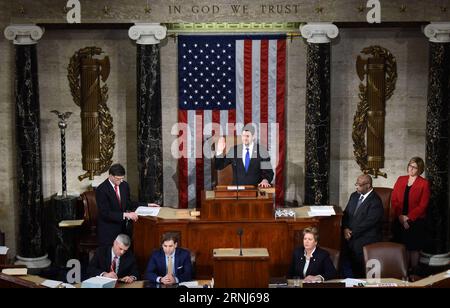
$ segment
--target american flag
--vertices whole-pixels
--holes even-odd
[[[179,138],[179,159],[178,163],[179,181],[179,208],[200,207],[201,190],[212,190],[211,165],[212,152],[210,144],[211,136],[240,134],[243,126],[249,123],[257,124],[257,141],[268,149],[275,174],[276,204],[281,205],[284,199],[285,131],[286,46],[286,38],[280,35],[260,36],[199,36],[179,35],[178,40],[178,62],[179,104],[178,120]]]

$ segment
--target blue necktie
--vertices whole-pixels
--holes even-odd
[[[246,148],[245,164],[245,171],[247,172],[249,167],[250,161],[249,148]]]

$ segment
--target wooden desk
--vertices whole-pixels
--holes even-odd
[[[0,273],[0,288],[45,288],[34,281],[29,279],[25,279],[23,278],[28,276],[13,276],[7,275]]]
[[[342,211],[338,206],[335,210],[338,215],[327,217],[295,218],[287,219],[245,220],[230,220],[220,221],[197,219],[165,219],[149,217],[142,217],[134,224],[133,247],[141,273],[145,271],[150,256],[153,250],[159,248],[162,234],[169,232],[179,233],[179,245],[190,250],[195,253],[196,259],[195,269],[196,275],[195,279],[211,279],[213,272],[213,249],[222,247],[239,248],[239,237],[236,232],[241,227],[243,231],[242,242],[244,248],[251,247],[266,247],[270,255],[269,266],[270,277],[277,277],[286,275],[291,261],[294,248],[302,244],[303,238],[302,232],[305,227],[312,226],[319,227],[320,245],[340,250],[340,230]]]
[[[214,271],[214,286],[220,288],[267,288],[269,281],[269,255],[267,249],[259,248],[248,248],[243,250],[243,256],[239,255],[241,249],[214,249],[213,253]]]

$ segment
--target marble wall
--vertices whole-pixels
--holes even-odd
[[[398,176],[406,174],[406,168],[409,158],[416,156],[425,157],[425,138],[428,73],[428,41],[419,27],[403,29],[396,28],[378,29],[340,29],[340,34],[337,40],[333,42],[332,48],[331,135],[331,156],[330,199],[332,203],[338,203],[345,208],[349,194],[355,190],[354,184],[360,171],[353,155],[353,142],[351,136],[353,119],[359,99],[358,94],[359,79],[356,74],[355,59],[363,48],[373,45],[380,45],[388,49],[396,57],[398,77],[394,94],[386,103],[385,134],[385,167],[383,171],[387,173],[387,179],[380,177],[374,180],[374,186],[392,187]]]
[[[355,60],[362,48],[377,44],[389,49],[397,59],[398,75],[396,90],[386,106],[385,169],[389,177],[374,179],[374,185],[391,187],[398,176],[404,174],[407,161],[413,155],[425,156],[425,136],[428,59],[428,41],[418,28],[357,29],[353,28],[340,29],[340,36],[332,43],[331,72],[331,170],[330,201],[345,207],[349,195],[354,189],[355,178],[361,172],[354,159],[351,132],[354,115],[358,101],[358,89],[359,81],[355,69]],[[87,179],[79,183],[77,176],[83,173],[81,162],[81,135],[80,110],[71,97],[67,76],[67,67],[70,58],[78,49],[88,46],[100,46],[111,58],[111,73],[107,81],[109,92],[108,105],[114,120],[116,143],[113,160],[124,164],[127,170],[127,179],[131,184],[133,198],[137,197],[136,104],[136,50],[135,43],[128,38],[127,29],[74,30],[67,31],[48,28],[38,45],[39,76],[40,92],[44,198],[48,197],[61,190],[60,151],[60,139],[56,116],[49,112],[54,109],[73,112],[66,134],[67,150],[67,170],[68,190],[77,193],[84,191],[91,184]],[[307,44],[301,39],[297,38],[287,43],[287,126],[286,199],[302,204],[304,191],[304,167],[306,63]],[[0,130],[0,152],[3,162],[0,166],[0,229],[7,233],[7,243],[14,252],[17,233],[16,197],[13,76],[14,72],[14,46],[2,37],[0,41]],[[171,135],[171,130],[177,119],[177,44],[172,37],[161,42],[161,70],[163,133],[164,195],[165,205],[176,206],[178,202],[176,160],[171,157],[171,146],[176,137]],[[93,181],[98,183],[108,175],[104,174]]]

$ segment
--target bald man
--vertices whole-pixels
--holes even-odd
[[[365,267],[363,253],[363,246],[373,243],[378,242],[382,240],[382,221],[384,212],[382,202],[380,198],[373,189],[371,175],[363,174],[357,177],[356,185],[356,190],[350,197],[344,212],[342,225],[344,237],[343,262],[343,275],[346,277],[353,277],[358,278],[365,277]]]

